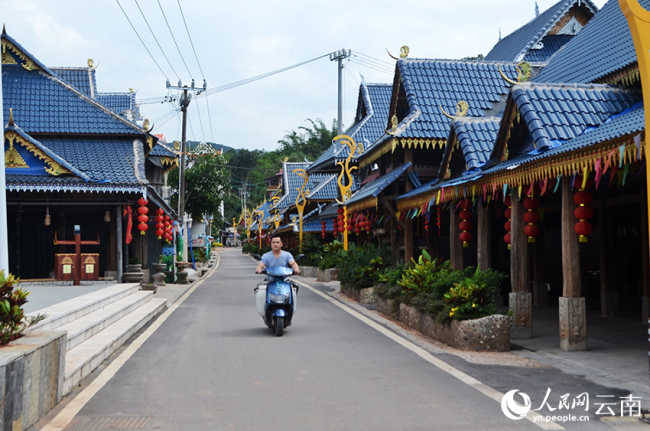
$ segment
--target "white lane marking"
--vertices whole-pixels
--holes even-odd
[[[406,348],[410,350],[431,364],[444,371],[487,396],[500,403],[504,394],[492,388],[441,360],[437,358],[430,353],[384,327],[326,294],[325,294],[305,283],[294,279],[293,280],[322,297],[384,335]],[[545,430],[565,430],[565,428],[554,422],[545,422],[545,417],[531,410],[526,416],[527,419]]]
[[[110,364],[106,367],[96,379],[92,382],[55,416],[51,422],[41,429],[41,431],[62,431],[93,396],[109,381],[130,358],[150,337],[185,300],[210,276],[214,273],[219,266],[220,262],[220,255],[218,255],[219,259],[214,268],[200,280],[196,282],[187,292],[168,309],[143,333],[130,345]]]

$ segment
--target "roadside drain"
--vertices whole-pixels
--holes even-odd
[[[152,418],[150,417],[82,417],[80,418],[75,418],[66,426],[65,430],[73,431],[108,430],[117,430],[140,429],[145,428]]]

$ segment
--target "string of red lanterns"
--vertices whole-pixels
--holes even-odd
[[[148,223],[149,217],[145,214],[148,214],[148,201],[144,198],[140,198],[138,201],[139,207],[137,211],[140,215],[138,217],[139,222],[138,227],[141,235],[145,235],[145,233],[148,228]]]
[[[471,203],[469,199],[465,199],[465,200],[461,202],[461,208],[463,209],[460,213],[461,222],[458,227],[463,231],[459,236],[460,239],[463,243],[463,247],[466,248],[468,247],[469,243],[472,239],[472,235],[470,231],[472,230],[473,226],[470,221],[473,215],[471,211]]]
[[[511,248],[511,196],[509,195],[504,198],[504,204],[508,207],[505,211],[504,214],[507,219],[507,221],[504,226],[507,232],[505,236],[504,235],[504,240],[507,245],[507,249],[510,250]]]
[[[591,185],[591,180],[589,179],[585,182],[582,176],[576,176],[574,183],[574,187],[579,187],[579,189],[574,195],[574,202],[579,205],[574,211],[574,215],[578,220],[574,227],[574,231],[579,235],[579,242],[586,243],[588,242],[587,236],[593,232],[593,227],[589,221],[593,216],[593,209],[588,206],[593,200],[593,196],[591,192],[584,189]],[[583,187],[583,182],[585,183],[585,187]]]
[[[156,215],[155,219],[156,223],[155,228],[156,226],[156,234],[158,237],[158,239],[162,239],[164,232],[163,228],[164,228],[163,220],[164,220],[163,216],[164,212],[165,211],[160,208],[159,207],[156,211]]]
[[[524,199],[523,203],[524,207],[528,210],[523,216],[524,220],[527,224],[524,228],[524,232],[528,237],[528,243],[535,243],[535,237],[539,235],[541,229],[535,224],[540,221],[540,217],[537,209],[540,204],[539,199],[533,196],[533,192],[529,196]]]

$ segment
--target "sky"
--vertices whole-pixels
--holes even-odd
[[[344,129],[353,123],[362,73],[367,83],[392,83],[395,64],[385,50],[397,56],[402,45],[410,47],[409,58],[438,58],[455,59],[487,53],[499,39],[499,29],[504,37],[535,17],[535,0],[419,0],[385,1],[331,0],[326,2],[285,0],[211,1],[191,0],[89,0],[0,0],[7,32],[45,65],[55,67],[86,66],[89,58],[99,65],[96,71],[98,92],[137,91],[138,100],[170,95],[165,84],[168,77],[173,86],[180,80],[188,85],[193,77],[198,87],[206,79],[208,88],[217,87],[306,61],[343,48],[352,50],[354,55],[344,68]],[[285,134],[301,126],[308,126],[307,119],[321,119],[329,126],[337,115],[337,65],[326,57],[268,78],[192,101],[189,108],[187,139],[209,141],[237,148],[275,150]],[[142,104],[141,111],[155,125],[152,133],[164,133],[169,142],[181,138],[181,117],[174,103]],[[121,6],[161,69],[147,52],[131,27]],[[555,4],[556,0],[537,0],[541,12]],[[196,56],[181,16],[179,2],[188,25]],[[154,39],[137,5],[153,29]],[[600,9],[607,0],[593,0]],[[166,23],[161,7],[171,27],[171,33]]]

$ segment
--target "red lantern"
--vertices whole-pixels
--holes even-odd
[[[439,237],[441,234],[441,210],[439,206],[437,208],[437,225],[439,232]]]
[[[137,201],[140,206],[137,210],[139,214],[138,219],[139,222],[138,227],[141,235],[145,235],[145,231],[149,228],[148,227],[147,223],[149,219],[147,215],[148,211],[149,211],[147,207],[148,202],[145,198],[141,198]]]
[[[466,248],[468,247],[468,242],[472,240],[472,236],[470,232],[467,232],[473,227],[470,221],[473,215],[471,211],[468,210],[471,208],[471,203],[469,199],[465,199],[465,200],[461,202],[461,207],[464,210],[460,212],[460,217],[462,221],[459,225],[459,227],[463,232],[458,236],[463,243],[463,247]]]
[[[509,207],[505,210],[504,214],[508,221],[504,225],[508,233],[504,236],[504,240],[507,245],[507,249],[510,250],[511,248],[511,233],[510,235],[511,227],[511,196],[506,196],[504,199],[504,204]]]
[[[428,232],[429,229],[428,222],[425,218],[425,223],[424,227],[426,232]]]
[[[341,214],[341,216],[344,212],[343,208],[339,207],[337,210],[337,214]]]
[[[528,237],[528,243],[535,243],[535,237],[539,234],[540,230],[538,226],[535,226],[535,223],[539,222],[540,217],[537,211],[536,211],[540,204],[539,199],[529,196],[524,199],[523,203],[524,207],[528,210],[524,215],[524,221],[529,224],[524,228],[524,232]]]
[[[157,229],[156,232],[157,237],[158,235],[158,239],[162,239],[162,235],[164,234],[164,230],[162,229]]]
[[[588,242],[587,237],[589,235],[593,232],[593,227],[589,221],[593,216],[593,211],[590,207],[586,206],[593,201],[593,197],[590,191],[580,190],[574,194],[574,200],[579,206],[574,211],[574,216],[580,221],[574,226],[574,230],[579,236],[579,242]],[[576,179],[576,184],[578,184],[577,177]],[[579,183],[579,187],[583,184]]]

